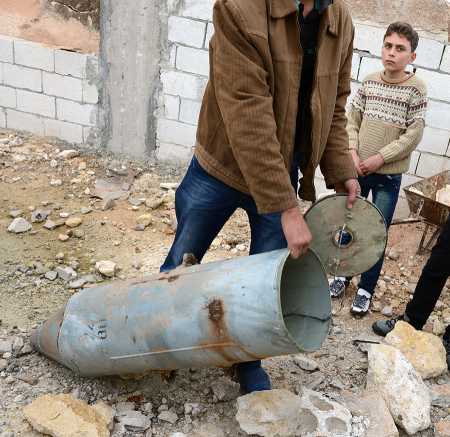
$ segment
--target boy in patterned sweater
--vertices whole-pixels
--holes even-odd
[[[419,39],[417,32],[408,23],[396,22],[388,26],[384,39],[382,50],[382,60],[384,71],[371,74],[364,79],[362,84],[351,104],[348,116],[349,145],[355,166],[357,170],[362,191],[362,196],[366,197],[371,193],[373,201],[383,214],[388,227],[391,223],[399,195],[402,176],[409,169],[411,154],[422,139],[427,101],[426,84],[413,73],[405,71],[407,65],[414,62],[416,58],[416,50]],[[357,293],[352,303],[351,312],[356,315],[365,315],[368,311],[383,264],[383,257],[371,269],[361,275]],[[341,296],[351,279],[339,277],[330,282],[330,292],[333,297]]]

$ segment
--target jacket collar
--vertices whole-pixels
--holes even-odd
[[[272,18],[283,18],[297,11],[297,7],[294,0],[269,0],[270,6],[270,14]],[[323,14],[322,21],[323,19],[324,28],[329,30],[328,31],[336,37],[338,34],[338,14],[337,7],[332,3],[326,10]]]

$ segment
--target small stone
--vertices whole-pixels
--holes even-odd
[[[441,321],[439,319],[435,319],[433,323],[433,329],[432,331],[434,335],[439,336],[443,335],[445,333],[446,329],[446,324],[445,324]]]
[[[16,137],[9,141],[9,145],[12,147],[19,147],[23,145],[24,143],[23,139],[19,137]]]
[[[382,310],[382,314],[387,317],[392,317],[393,313],[393,309],[392,306],[385,306]]]
[[[80,210],[81,214],[86,215],[92,212],[93,210],[92,208],[88,207],[82,207]]]
[[[55,187],[62,186],[62,180],[60,179],[52,179],[50,182],[50,186]]]
[[[34,223],[40,223],[45,221],[50,213],[50,211],[42,210],[39,209],[34,211],[33,212],[31,216],[31,222]]]
[[[102,201],[102,205],[101,209],[104,211],[110,210],[114,208],[115,204],[115,200],[112,198],[105,198],[103,202]]]
[[[136,224],[134,228],[135,231],[137,231],[141,232],[145,231],[145,227],[146,228],[144,224]]]
[[[55,259],[59,261],[64,260],[65,256],[63,252],[60,252],[55,255]]]
[[[83,171],[86,170],[87,166],[86,162],[83,161],[79,163],[78,169],[79,171]]]
[[[163,411],[158,415],[158,419],[161,421],[167,422],[173,424],[174,424],[178,421],[178,417],[176,413],[169,411]]]
[[[140,216],[137,218],[137,225],[143,225],[144,227],[145,228],[149,226],[153,221],[153,217],[149,214],[145,214]]]
[[[70,237],[68,236],[70,235],[64,234],[59,234],[58,236],[58,240],[62,242],[64,242],[68,241]]]
[[[392,260],[397,261],[399,259],[400,255],[398,252],[393,249],[391,249],[388,253],[388,258]]]
[[[75,228],[81,225],[83,221],[81,217],[71,217],[66,220],[65,225],[70,228]]]
[[[62,212],[58,214],[60,215],[59,216],[64,219],[68,219],[66,218],[70,217],[71,214],[68,212]]]
[[[50,167],[52,168],[56,168],[58,166],[58,162],[54,159],[53,158],[50,162]]]
[[[127,411],[118,415],[118,419],[124,426],[127,431],[134,432],[143,432],[147,430],[151,425],[150,419],[138,411]]]
[[[100,261],[96,263],[95,267],[98,272],[107,277],[114,277],[116,270],[117,266],[115,262],[109,261]]]
[[[64,266],[57,266],[56,271],[61,279],[66,282],[73,280],[77,277],[77,273],[76,272],[72,267]]]
[[[4,359],[0,359],[0,372],[4,370],[8,367],[8,361]]]
[[[162,206],[164,202],[163,199],[159,198],[155,199],[147,199],[145,202],[146,207],[147,207],[152,210],[155,210]]]
[[[145,202],[145,199],[133,197],[129,197],[127,202],[133,206],[137,206],[137,207],[141,205]]]
[[[8,228],[8,232],[19,234],[20,233],[24,233],[29,231],[32,229],[32,225],[25,219],[21,217],[17,217],[19,218],[15,218],[9,226]]]
[[[81,239],[85,237],[85,232],[81,229],[75,229],[71,231],[70,231],[72,236],[75,238]]]
[[[68,284],[68,288],[71,289],[78,289],[83,287],[87,282],[87,280],[83,277],[72,281]]]
[[[13,341],[9,339],[5,340],[4,339],[0,339],[0,355],[12,352],[13,348]]]
[[[66,159],[72,159],[80,155],[79,151],[70,149],[72,150],[65,150],[61,151],[58,155],[59,158]]]
[[[297,354],[299,355],[294,356],[294,363],[300,367],[303,370],[311,372],[315,371],[319,369],[319,366],[317,362],[302,354]]]
[[[225,377],[220,377],[211,384],[211,388],[215,398],[219,401],[227,402],[235,399],[239,396],[240,388],[239,384],[236,383]]]
[[[160,186],[161,189],[168,190],[176,190],[178,188],[179,184],[180,183],[161,183]]]
[[[43,227],[48,230],[52,230],[56,229],[57,225],[56,222],[55,222],[51,220],[47,220],[44,224]]]
[[[10,211],[9,214],[11,218],[16,218],[21,216],[23,212],[22,210],[18,209],[14,209]]]

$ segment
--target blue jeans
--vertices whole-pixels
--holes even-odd
[[[180,265],[184,254],[193,253],[199,263],[214,239],[227,221],[237,208],[242,208],[248,215],[251,231],[250,255],[288,247],[281,227],[281,213],[259,214],[253,198],[225,184],[207,173],[200,165],[194,156],[184,178],[176,192],[175,201],[176,216],[178,221],[176,236],[168,255],[160,269],[162,273],[171,270]]]
[[[385,218],[386,226],[389,227],[393,218],[401,186],[402,174],[379,174],[375,173],[363,177],[359,177],[359,182],[361,186],[361,195],[366,199],[371,191],[372,195],[372,202],[378,207]],[[374,291],[382,269],[384,259],[384,255],[373,267],[366,272],[362,274],[358,287],[367,291],[373,295]]]

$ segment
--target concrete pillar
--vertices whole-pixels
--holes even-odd
[[[100,29],[101,35],[100,66],[103,79],[103,88],[101,96],[100,127],[100,142],[102,147],[112,152],[140,158],[151,156],[156,144],[156,121],[154,114],[157,104],[157,91],[159,84],[160,44],[160,30],[159,5],[157,0],[101,0],[101,8]]]

